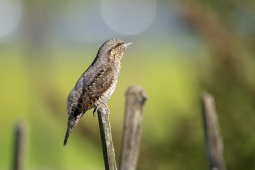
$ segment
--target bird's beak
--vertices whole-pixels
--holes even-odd
[[[125,49],[130,45],[134,43],[125,43],[122,48],[121,51],[127,50]]]
[[[134,44],[132,43],[125,43],[124,45],[127,49],[128,46]]]

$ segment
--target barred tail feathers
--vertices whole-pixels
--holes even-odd
[[[70,127],[68,124],[68,126],[65,137],[64,142],[64,147],[66,145],[69,137],[72,129],[73,129],[71,125]]]

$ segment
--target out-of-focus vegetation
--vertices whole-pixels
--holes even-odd
[[[228,0],[214,1],[182,1],[171,2],[165,1],[156,1],[157,11],[154,20],[148,28],[142,33],[128,36],[118,34],[103,27],[100,31],[106,34],[105,38],[118,38],[135,44],[127,49],[122,60],[122,67],[117,87],[108,104],[111,111],[110,117],[117,162],[119,157],[122,131],[124,107],[124,92],[131,85],[138,84],[144,87],[148,96],[148,100],[145,106],[144,115],[143,132],[138,169],[143,170],[179,170],[183,169],[198,170],[207,169],[207,164],[202,124],[200,96],[202,91],[209,91],[215,98],[219,121],[224,142],[224,155],[227,169],[237,170],[242,169],[255,169],[255,136],[253,136],[255,119],[255,63],[254,59],[255,51],[255,2],[251,1],[241,2],[233,2]],[[70,1],[33,1],[25,0],[21,2],[23,9],[22,18],[19,25],[13,33],[0,38],[0,97],[1,118],[0,123],[0,169],[10,169],[12,162],[14,126],[15,121],[21,119],[25,121],[28,128],[26,162],[26,169],[40,170],[47,169],[75,170],[82,169],[96,170],[104,168],[98,125],[98,121],[92,119],[92,111],[87,112],[72,133],[67,146],[63,147],[63,142],[67,123],[66,104],[67,95],[74,86],[79,77],[93,61],[98,49],[107,39],[101,39],[94,42],[82,42],[66,38],[61,24],[58,17],[60,12]],[[89,6],[92,1],[81,1]],[[59,36],[54,36],[60,32]]]

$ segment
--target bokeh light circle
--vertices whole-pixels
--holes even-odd
[[[60,18],[55,21],[59,23],[57,30],[57,34],[60,34],[61,37],[70,38],[70,39],[78,42],[82,42],[91,43],[101,41],[107,39],[107,36],[111,31],[105,24],[101,16],[100,7],[100,1],[89,0],[83,1],[85,0],[72,0],[67,3],[62,10],[60,14]]]
[[[155,16],[156,12],[156,4],[155,0],[102,0],[101,3],[101,12],[104,20],[109,27],[116,32],[120,34],[129,35],[131,35],[139,33],[145,30],[152,22]]]
[[[21,2],[18,0],[0,0],[0,37],[4,36],[12,32],[18,25],[21,18]]]

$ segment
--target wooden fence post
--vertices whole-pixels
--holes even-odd
[[[110,121],[109,120],[109,115],[105,114],[110,111],[109,110],[108,107],[107,108],[103,108],[98,109],[98,116],[100,132],[101,139],[102,145],[103,154],[105,167],[105,170],[117,170],[116,162],[115,157],[115,153],[112,138]],[[107,109],[108,109],[108,110],[104,110]]]
[[[130,87],[129,87],[126,93],[126,98],[125,115],[123,129],[122,144],[120,158],[120,164],[119,169],[122,170],[136,170],[139,154],[140,143],[141,137],[142,128],[143,116],[143,107],[147,98],[147,96],[144,89],[140,86],[132,86]]]
[[[20,121],[18,121],[15,125],[15,138],[14,145],[15,143],[13,162],[13,170],[22,170],[24,165],[24,150],[25,140],[24,142],[25,130],[24,123]]]
[[[204,130],[206,146],[208,161],[209,159],[209,164],[210,170],[226,170],[225,165],[222,152],[223,152],[223,144],[222,139],[220,133],[220,128],[218,123],[217,114],[215,108],[214,101],[213,97],[209,94],[207,93],[203,93],[202,96],[203,114]]]

